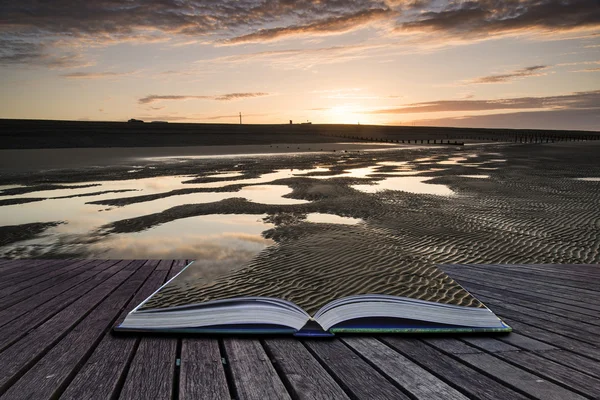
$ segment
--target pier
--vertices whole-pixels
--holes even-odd
[[[112,328],[132,309],[183,268],[190,260],[0,260],[0,399],[390,399],[576,399],[597,398],[600,388],[600,265],[441,265],[442,269],[485,304],[515,330],[512,334],[477,336],[341,336],[331,340],[301,340],[291,337],[247,337],[113,335]]]

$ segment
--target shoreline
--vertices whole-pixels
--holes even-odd
[[[414,145],[383,143],[337,142],[335,143],[308,143],[261,145],[229,145],[195,146],[132,147],[36,149],[0,149],[0,172],[16,173],[49,170],[92,167],[137,165],[134,163],[142,163],[176,159],[223,158],[247,156],[275,155],[314,154],[336,152],[374,151],[379,150],[404,149],[413,149],[427,147],[423,145]]]

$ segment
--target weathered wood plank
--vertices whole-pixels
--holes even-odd
[[[119,397],[121,399],[143,399],[170,400],[172,395],[173,375],[175,369],[176,361],[175,357],[177,345],[177,340],[170,338],[153,338],[145,337],[141,340],[127,375],[123,389]]]
[[[558,348],[556,347],[541,341],[522,335],[518,333],[512,332],[511,334],[503,336],[498,337],[498,340],[505,342],[519,348],[526,350],[535,351],[555,350]]]
[[[459,282],[463,286],[468,289],[471,285],[481,285],[488,288],[493,288],[504,291],[508,294],[513,293],[519,293],[529,295],[534,295],[538,297],[567,304],[571,304],[597,312],[600,312],[600,305],[587,302],[582,303],[582,299],[579,295],[572,293],[556,291],[554,289],[537,285],[533,283],[526,285],[522,283],[515,284],[505,283],[499,280],[473,273],[466,274],[462,272],[453,271],[450,276]]]
[[[287,384],[287,388],[291,388],[293,397],[297,399],[348,399],[348,397],[341,388],[318,362],[298,340],[293,339],[273,339],[265,340],[264,345],[274,360],[275,367],[280,370],[280,374]]]
[[[101,284],[92,291],[77,300],[15,343],[0,354],[0,365],[4,365],[0,372],[0,392],[4,392],[10,384],[29,368],[37,358],[43,354],[67,333],[95,307],[136,271],[139,265],[134,265],[129,261],[122,261],[121,265],[123,269]]]
[[[140,339],[139,335],[113,335],[110,330],[104,336],[99,344],[90,357],[77,373],[67,388],[61,395],[61,399],[112,399],[117,395],[136,347]],[[154,270],[141,288],[129,302],[119,316],[113,325],[119,324],[124,319],[128,312],[155,291],[164,281],[166,277],[166,271],[158,271]],[[146,263],[155,268],[159,261],[155,260],[150,260]]]
[[[174,260],[171,269],[170,269],[168,274],[167,281],[171,279],[179,273],[185,266],[189,264],[186,260]]]
[[[0,273],[3,277],[7,277],[14,272],[18,271],[22,271],[24,269],[31,268],[30,263],[31,265],[31,260],[21,259],[15,260],[2,260],[0,263]]]
[[[521,368],[551,380],[565,387],[570,390],[581,394],[585,396],[597,397],[600,392],[600,380],[591,376],[577,372],[578,371],[532,353],[524,351],[517,351],[497,354],[498,357],[517,365]]]
[[[72,263],[75,260],[36,260],[37,262],[30,264],[30,268],[17,271],[11,274],[7,274],[0,283],[0,289],[9,287],[13,284],[28,280],[32,278],[40,276],[41,271],[42,272],[52,271],[55,266],[58,266]]]
[[[503,271],[506,273],[521,273],[535,275],[537,279],[543,279],[547,276],[554,277],[558,276],[570,280],[581,282],[589,282],[589,277],[597,277],[600,272],[597,267],[591,269],[581,268],[577,268],[577,265],[572,265],[540,264],[536,265],[532,264],[495,264],[491,265],[477,264],[464,264],[470,267],[480,269],[484,271],[489,269],[499,271]]]
[[[544,274],[532,267],[528,267],[524,265],[489,265],[483,265],[465,264],[464,267],[470,270],[476,270],[498,274],[507,275],[511,277],[518,277],[543,282],[555,283],[560,285],[564,284],[575,287],[588,288],[591,290],[599,290],[589,283],[589,275],[582,275],[578,272],[573,273],[566,267],[561,270],[550,268],[545,269]],[[583,284],[589,284],[581,286]]]
[[[59,395],[71,376],[86,357],[93,350],[100,339],[111,326],[123,307],[130,299],[147,278],[155,267],[150,265],[143,265],[143,260],[135,263],[140,265],[130,277],[108,296],[51,349],[14,384],[10,388],[4,395],[5,398],[14,399],[50,399]]]
[[[551,290],[555,293],[568,294],[576,294],[582,298],[589,301],[594,304],[594,300],[596,300],[600,291],[583,288],[575,287],[565,284],[560,284],[560,279],[556,282],[552,282],[549,280],[534,280],[529,277],[524,277],[502,273],[496,270],[483,271],[479,269],[474,269],[467,266],[461,270],[462,274],[482,278],[488,281],[493,280],[505,284],[520,287],[525,287],[529,288],[533,285],[545,288]],[[456,271],[455,271],[448,270],[448,274],[453,278]]]
[[[359,399],[379,400],[392,399],[401,399],[408,400],[409,397],[346,346],[339,340],[311,340],[304,343],[325,367],[347,393],[351,393],[352,397]]]
[[[525,397],[509,388],[469,367],[455,360],[436,349],[415,338],[386,337],[382,340],[396,350],[408,357],[451,385],[471,397],[484,400],[503,400],[508,399],[521,400],[525,400]]]
[[[501,341],[491,337],[469,336],[465,336],[460,339],[469,344],[477,347],[490,353],[497,353],[513,351],[519,351],[520,349],[507,343]]]
[[[10,294],[0,299],[0,308],[6,308],[32,296],[45,290],[56,286],[71,278],[76,277],[87,271],[92,262],[91,260],[85,260],[68,266],[67,268],[61,270],[61,272],[40,282],[36,278],[29,282],[23,282],[10,288],[5,288],[4,294],[8,293]]]
[[[91,260],[83,260],[79,261],[64,262],[60,264],[56,264],[51,270],[43,272],[34,272],[35,275],[25,280],[17,282],[13,282],[8,286],[0,289],[0,299],[4,297],[15,293],[21,290],[35,285],[36,286],[43,284],[50,280],[58,278],[72,271],[75,271],[87,263],[91,263]]]
[[[240,400],[251,399],[261,400],[280,399],[291,399],[291,398],[259,341],[254,339],[242,339],[228,338],[223,340],[226,353],[227,362],[232,374],[236,393]]]
[[[527,302],[542,306],[546,309],[551,307],[557,309],[558,312],[570,311],[569,312],[588,317],[597,317],[598,311],[579,306],[581,304],[581,300],[558,299],[554,297],[531,292],[526,294],[515,292],[514,289],[509,291],[491,283],[488,287],[464,280],[472,293],[481,293],[497,299],[505,299],[513,303],[522,305]],[[457,278],[460,282],[464,282],[462,278]]]
[[[552,350],[550,351],[544,351],[536,352],[536,354],[577,370],[581,372],[595,377],[600,379],[600,362],[572,353],[566,350]]]
[[[35,291],[35,287],[26,291],[27,298],[11,306],[0,308],[0,326],[2,326],[23,314],[40,306],[60,294],[85,281],[98,274],[101,271],[88,268],[84,272],[49,288],[39,291]],[[95,261],[88,266],[95,266],[102,263],[99,261]],[[115,260],[112,264],[116,264]],[[110,266],[106,263],[106,267]]]
[[[508,299],[504,301],[500,299],[490,297],[479,292],[473,293],[487,305],[493,306],[494,309],[501,309],[508,310],[512,312],[535,317],[541,319],[553,322],[558,325],[562,325],[570,327],[574,327],[579,330],[595,334],[600,334],[600,323],[598,318],[588,317],[571,313],[556,311],[550,307],[549,309],[538,303],[530,304],[519,302],[512,299]]]
[[[105,268],[105,272],[100,272],[89,280],[76,286],[53,299],[43,303],[35,308],[4,325],[0,329],[0,349],[3,349],[13,343],[26,334],[32,329],[42,324],[79,298],[95,288],[102,283],[123,269],[123,265],[119,264],[117,260],[113,260],[98,264]],[[18,306],[24,303],[20,303],[14,306]]]
[[[5,266],[4,276],[9,277],[14,276],[20,274],[25,274],[30,272],[42,265],[52,262],[57,260],[45,259],[16,259],[12,260],[7,260],[3,266]]]
[[[600,361],[600,348],[557,333],[512,319],[506,316],[502,317],[515,331],[534,339],[548,343],[552,345]]]
[[[173,390],[177,345],[177,339],[171,338],[160,338],[142,337],[140,343],[129,370],[126,379],[121,397],[124,398],[154,398],[158,399],[163,398],[170,398]],[[173,260],[161,260],[156,267],[156,271],[165,271],[169,281],[172,271]],[[140,385],[144,385],[143,391],[139,394],[135,394]],[[149,369],[146,364],[153,363],[155,358],[159,361]]]
[[[432,337],[423,339],[424,342],[430,345],[447,353],[452,354],[478,354],[483,351],[475,347],[469,345],[455,338],[436,337]]]
[[[231,399],[220,353],[218,340],[214,339],[201,339],[191,338],[182,340],[179,396],[179,400],[214,399]]]
[[[455,355],[470,366],[497,379],[508,385],[518,389],[537,399],[546,400],[562,400],[567,399],[576,400],[583,399],[584,397],[553,383],[547,381],[537,376],[503,361],[486,353],[480,353],[478,354],[461,354]]]
[[[502,318],[509,316],[520,321],[531,324],[553,332],[559,333],[590,344],[597,344],[597,334],[586,326],[582,326],[580,330],[576,325],[565,323],[558,318],[549,318],[542,313],[539,313],[539,317],[535,316],[534,313],[527,313],[513,310],[508,304],[506,307],[495,304],[491,309],[499,316]]]
[[[342,340],[360,354],[379,370],[399,385],[418,399],[446,399],[467,400],[466,396],[439,379],[427,371],[392,349],[374,338],[362,337],[343,338]]]

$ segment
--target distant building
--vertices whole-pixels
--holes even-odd
[[[144,123],[144,121],[142,120],[135,119],[131,118],[133,119],[128,120],[128,123]]]

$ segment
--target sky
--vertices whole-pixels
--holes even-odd
[[[0,118],[125,121],[131,118],[177,122],[238,123],[241,111],[244,123],[330,123],[600,130],[600,0],[498,0],[464,1],[416,0],[93,0],[0,0]]]

